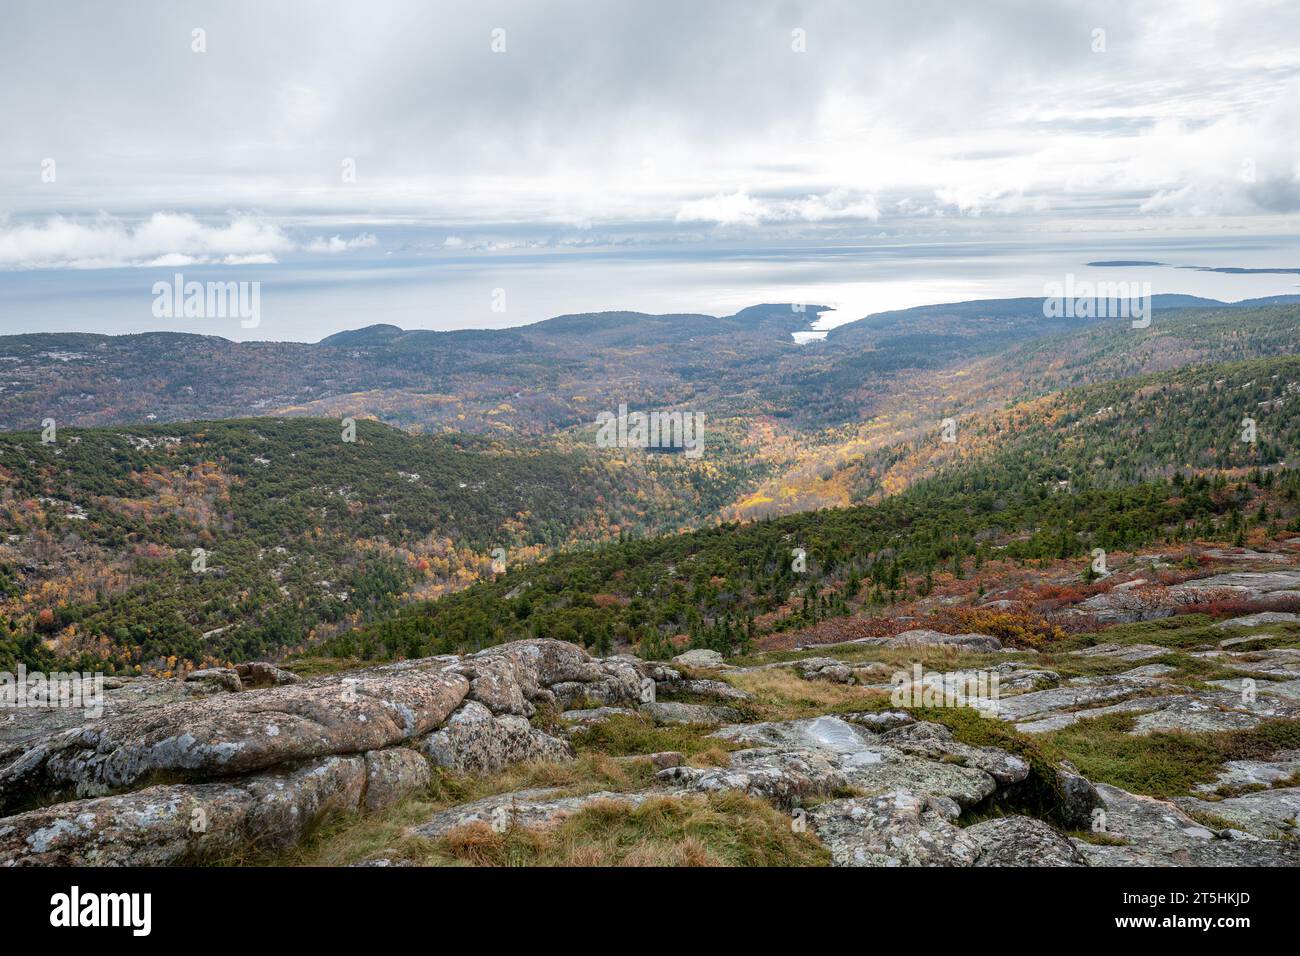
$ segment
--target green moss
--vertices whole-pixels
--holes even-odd
[[[1084,720],[1041,736],[1043,750],[1070,759],[1088,779],[1117,786],[1131,792],[1160,797],[1188,794],[1195,784],[1213,780],[1227,760],[1267,758],[1277,751],[1300,746],[1300,720],[1288,719],[1265,721],[1254,729],[1220,732],[1161,731],[1143,735],[1130,735],[1136,718],[1134,714],[1110,714]]]
[[[1023,758],[1030,766],[1029,776],[1007,796],[1015,810],[1047,819],[1057,819],[1063,799],[1057,780],[1056,765],[1062,757],[1048,747],[1044,747],[1040,738],[1020,733],[1010,723],[994,718],[983,717],[971,707],[917,709],[909,711],[918,719],[943,724],[952,730],[955,739],[970,746],[1000,748]]]

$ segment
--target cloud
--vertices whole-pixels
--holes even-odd
[[[189,265],[212,262],[273,261],[275,254],[293,249],[293,244],[278,225],[252,217],[235,215],[224,225],[208,225],[187,214],[159,212],[133,226],[105,214],[86,221],[57,215],[38,222],[0,226],[0,267],[36,269],[53,268],[99,268]]]
[[[276,264],[280,255],[300,248],[281,226],[262,217],[234,214],[225,225],[208,224],[188,214],[159,212],[134,225],[103,214],[88,220],[53,215],[40,222],[0,225],[0,268],[39,269],[61,268],[82,269],[133,267],[176,267],[218,263],[231,266]],[[377,246],[378,238],[372,233],[361,233],[346,239],[339,235],[314,238],[304,246],[308,252],[334,254]]]
[[[325,253],[336,254],[356,249],[373,247],[377,245],[377,237],[369,233],[363,233],[348,239],[344,239],[337,235],[329,238],[319,237],[312,240],[307,246],[308,251],[318,253]]]
[[[743,189],[730,194],[719,194],[709,198],[688,201],[681,204],[675,216],[675,222],[682,223],[702,222],[723,225],[757,226],[761,223],[821,222],[835,220],[877,220],[881,214],[874,196],[853,194],[841,189],[822,195],[812,195],[790,200],[760,200],[752,197]]]
[[[34,16],[11,12],[0,35],[0,85],[23,92],[6,103],[4,176],[0,176],[0,209],[27,219],[104,210],[124,220],[157,209],[184,210],[207,220],[230,207],[261,210],[269,223],[312,212],[357,229],[412,222],[470,237],[514,227],[604,231],[632,222],[684,236],[701,223],[744,228],[898,219],[908,215],[1157,218],[1199,214],[1273,216],[1295,212],[1300,130],[1300,5],[1258,0],[1045,0],[917,1],[902,5],[776,0],[674,0],[627,6],[593,22],[589,0],[441,5],[391,0],[380,15],[367,5],[286,0],[275,5],[221,4],[205,13],[209,52],[189,53],[189,23],[184,12],[70,0]],[[276,255],[283,250],[209,249],[156,241],[137,260],[173,253],[203,257]],[[107,241],[65,261],[80,264],[121,259],[120,243]],[[1256,183],[1233,178],[1246,157],[1258,160]],[[321,238],[320,252],[355,248],[342,236]],[[507,30],[507,53],[490,52],[490,31]],[[57,181],[40,178],[45,157],[57,160]],[[791,49],[794,28],[805,30],[807,53]],[[19,253],[30,259],[40,237],[24,236]],[[1106,51],[1094,53],[1093,30],[1106,30]],[[333,63],[327,51],[347,48],[347,63]],[[55,259],[71,240],[51,235]],[[355,179],[339,176],[345,160],[355,161]],[[67,36],[95,36],[95,44],[68,44]]]

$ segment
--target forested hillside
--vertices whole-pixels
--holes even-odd
[[[357,421],[355,442],[344,441],[341,422],[303,419],[256,419],[105,429],[59,429],[56,441],[45,445],[36,431],[0,435],[0,599],[10,643],[72,659],[84,656],[113,666],[169,669],[175,656],[197,661],[270,655],[394,609],[406,600],[440,594],[492,573],[493,549],[503,548],[507,565],[532,560],[552,550],[626,535],[673,531],[712,513],[748,475],[743,455],[719,456],[722,466],[673,455],[627,455],[618,450],[529,447],[472,436],[414,437],[375,422]],[[203,549],[205,570],[194,571],[195,549]]]
[[[455,384],[482,371],[481,386],[501,392],[500,372],[535,377],[517,399],[454,421],[503,434],[414,435],[362,419],[354,443],[342,440],[340,419],[266,418],[80,429],[56,417],[58,441],[45,445],[35,429],[0,436],[0,607],[8,658],[91,660],[116,668],[154,670],[317,648],[342,655],[386,656],[473,647],[525,634],[556,634],[601,647],[633,645],[652,656],[683,636],[725,644],[929,591],[938,575],[963,572],[971,561],[1075,558],[1093,547],[1124,548],[1194,536],[1232,543],[1250,526],[1289,526],[1294,482],[1280,470],[1300,438],[1294,407],[1300,387],[1300,309],[1291,304],[1159,312],[1149,329],[1097,322],[1037,339],[1028,299],[910,311],[853,324],[816,347],[794,346],[788,334],[807,319],[782,306],[758,307],[731,317],[572,316],[509,332],[412,333],[381,325],[335,336],[318,346],[257,345],[283,375],[322,374],[315,386],[334,389],[320,356],[397,380],[442,368]],[[235,389],[263,389],[261,366],[233,368],[233,343],[154,338],[130,345],[100,337],[25,337],[0,343],[30,360],[74,345],[83,352],[49,359],[64,376],[39,387],[70,395],[76,375],[171,345]],[[628,401],[644,409],[697,401],[709,420],[703,458],[595,447],[594,415]],[[863,503],[875,504],[656,539],[679,530]],[[796,578],[788,568],[791,548],[806,548],[810,570]],[[830,409],[851,420],[824,430],[803,430]],[[346,414],[356,395],[311,403]],[[178,408],[207,400],[180,387]],[[506,553],[504,577],[492,569],[497,547]],[[844,386],[843,405],[818,398]],[[944,418],[953,419],[953,441],[942,440]],[[1255,491],[1235,488],[1249,474]]]
[[[382,657],[462,650],[529,635],[559,634],[597,648],[630,641],[651,655],[666,651],[664,641],[683,634],[707,646],[741,647],[770,627],[786,627],[792,610],[799,624],[928,593],[939,574],[959,577],[993,559],[1018,563],[1085,557],[1096,547],[1114,552],[1195,540],[1241,546],[1249,528],[1300,530],[1295,514],[1300,472],[1283,467],[1286,452],[1300,442],[1300,359],[1292,357],[1187,369],[1094,386],[1018,406],[998,420],[960,432],[951,446],[934,436],[930,447],[948,449],[934,476],[872,506],[827,510],[561,556],[328,642],[323,650],[344,656]],[[1241,441],[1244,412],[1256,417],[1256,442]],[[806,571],[795,570],[794,548],[806,551]]]

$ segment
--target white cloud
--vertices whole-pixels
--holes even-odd
[[[32,218],[54,210],[107,211],[123,217],[158,208],[211,215],[233,205],[281,218],[310,210],[335,219],[328,230],[415,222],[470,238],[522,226],[603,231],[631,223],[686,227],[703,224],[745,227],[900,219],[908,209],[971,216],[1115,217],[1287,213],[1300,201],[1294,168],[1300,151],[1300,4],[1258,0],[1044,0],[1028,5],[1018,0],[917,0],[905,5],[728,0],[707,4],[625,5],[593,28],[588,0],[511,7],[509,56],[492,57],[468,37],[487,35],[501,13],[478,5],[429,6],[414,0],[391,0],[381,17],[364,5],[333,3],[324,17],[306,0],[283,0],[274,12],[254,5],[221,4],[209,14],[208,35],[236,38],[197,60],[174,56],[174,18],[82,0],[70,0],[0,31],[0,87],[23,91],[6,104],[5,175],[0,176],[0,209]],[[280,254],[232,234],[228,249],[199,248],[185,223],[160,223],[157,241],[144,229],[138,244],[22,235],[19,250],[0,251],[0,264],[40,260],[41,249],[79,266],[121,261],[123,243],[140,262],[171,253],[200,257]],[[790,52],[791,17],[807,30],[810,54]],[[306,248],[326,253],[360,247],[328,234]],[[350,48],[348,69],[333,70],[323,51]],[[1237,177],[1243,159],[1254,157],[1260,174],[1254,184]],[[57,159],[58,181],[40,181],[40,158]],[[340,162],[355,159],[356,182],[340,183]],[[1092,30],[1107,29],[1107,51],[1092,53]],[[65,40],[84,33],[100,39],[88,49]],[[168,137],[157,136],[158,116],[168,116]]]
[[[45,268],[96,268],[191,265],[227,258],[234,262],[248,256],[270,257],[293,248],[293,243],[277,224],[236,214],[223,226],[208,225],[187,214],[160,212],[133,226],[103,214],[87,221],[55,215],[39,222],[0,226],[0,267],[40,269]]]
[[[677,212],[674,220],[679,223],[703,222],[724,225],[756,226],[761,223],[796,222],[813,223],[834,220],[877,220],[881,214],[874,196],[838,190],[822,195],[811,195],[791,200],[762,200],[751,197],[745,189],[730,194],[719,194],[709,198],[683,202]]]
[[[317,237],[308,244],[307,248],[309,252],[336,254],[356,249],[373,247],[377,245],[377,237],[369,233],[362,233],[348,239],[336,235],[327,239],[323,237]]]
[[[159,212],[133,225],[105,214],[86,220],[53,215],[42,221],[0,225],[0,268],[36,269],[61,268],[175,267],[219,263],[232,266],[276,264],[278,255],[295,250],[299,245],[276,223],[262,217],[232,214],[226,224],[208,224],[188,214]],[[317,237],[306,244],[307,251],[334,254],[377,246],[377,236],[363,232],[346,239],[341,236]]]

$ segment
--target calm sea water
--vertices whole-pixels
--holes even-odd
[[[450,254],[405,234],[379,232],[380,244],[356,258],[297,256],[269,266],[148,268],[0,272],[0,334],[46,331],[89,331],[114,334],[159,330],[199,332],[232,338],[314,341],[333,332],[375,323],[434,329],[508,327],[567,313],[612,310],[725,314],[762,302],[800,302],[833,306],[817,327],[823,329],[877,312],[928,304],[974,299],[1043,295],[1045,283],[1065,279],[1150,281],[1154,293],[1186,293],[1227,300],[1300,292],[1300,275],[1278,273],[1224,274],[1187,267],[1300,268],[1300,237],[1276,235],[1062,236],[1037,239],[908,241],[884,237],[866,242],[717,243],[703,247],[544,249]],[[261,282],[261,316],[256,328],[242,328],[236,319],[155,319],[151,312],[153,282],[170,280],[179,270],[187,280]],[[1085,264],[1097,260],[1150,260],[1164,265],[1100,269]]]

